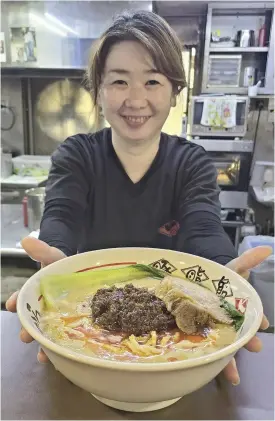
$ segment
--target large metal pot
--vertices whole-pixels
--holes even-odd
[[[44,186],[40,188],[32,188],[25,191],[25,198],[23,202],[24,214],[25,225],[28,227],[31,232],[40,229],[40,224],[43,214],[44,208],[45,190]]]

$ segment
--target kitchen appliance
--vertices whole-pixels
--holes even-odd
[[[274,180],[275,166],[274,162],[264,161],[255,161],[252,172],[251,177],[250,183],[250,187],[255,198],[258,202],[266,206],[274,207],[275,198],[274,193]]]
[[[30,152],[35,155],[52,155],[58,145],[68,137],[80,133],[90,133],[96,131],[95,122],[95,113],[91,95],[83,86],[83,77],[76,78],[66,78],[58,79],[53,77],[37,78],[32,78],[30,87],[31,91],[31,100],[33,105],[31,114],[32,126],[31,134],[33,142],[33,150]]]
[[[211,54],[209,57],[207,73],[207,88],[214,87],[218,88],[225,87],[239,87],[241,70],[242,55],[229,55],[231,54],[221,55]]]
[[[28,227],[31,232],[39,229],[44,210],[45,188],[41,187],[42,188],[33,188],[25,191],[25,196],[22,202],[23,208],[24,225]]]
[[[243,29],[245,30],[240,30],[237,32],[236,41],[236,46],[239,47],[250,47],[255,46],[255,33],[253,30]]]
[[[95,117],[92,100],[90,94],[78,82],[68,79],[56,81],[49,85],[41,92],[35,105],[35,109],[37,121],[42,131],[50,137],[56,140],[57,143],[64,141],[68,137],[78,132],[87,132],[93,126]]]
[[[234,127],[226,128],[228,127],[216,127],[206,126],[201,123],[203,113],[203,109],[205,101],[211,97],[208,95],[204,95],[200,96],[193,96],[191,99],[189,112],[190,118],[189,122],[190,126],[190,134],[193,138],[196,137],[205,137],[209,139],[209,136],[221,138],[222,137],[227,138],[244,137],[246,133],[247,127],[247,121],[249,101],[248,97],[234,96],[222,96],[228,98],[237,98],[236,114],[235,118],[236,124]],[[216,95],[217,97],[221,97],[221,95]]]
[[[256,71],[254,67],[249,66],[244,69],[243,86],[246,87],[253,86],[255,81],[255,75]]]
[[[224,209],[246,209],[248,205],[248,192],[250,173],[253,151],[253,146],[254,142],[249,140],[226,140],[222,139],[218,140],[212,139],[196,139],[192,141],[201,146],[206,150],[213,161],[217,171],[217,178],[218,184],[221,190],[220,196],[221,206]]]

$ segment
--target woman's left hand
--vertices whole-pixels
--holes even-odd
[[[272,248],[267,246],[260,246],[249,250],[243,253],[242,255],[228,263],[226,266],[240,275],[246,279],[248,279],[250,270],[261,263],[269,256],[272,254]],[[224,370],[225,377],[234,385],[238,385],[240,383],[240,379],[236,364],[235,358],[233,358]],[[260,340],[257,336],[254,336],[245,346],[246,349],[251,352],[259,352],[262,348],[262,344]],[[260,328],[263,330],[269,328],[269,322],[264,314]]]

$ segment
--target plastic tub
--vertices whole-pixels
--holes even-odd
[[[273,254],[266,259],[263,263],[251,270],[250,276],[250,280],[251,284],[256,290],[261,298],[263,305],[265,314],[269,320],[271,326],[274,326],[274,237],[266,236],[262,236],[249,236],[245,237],[239,247],[239,255],[248,250],[255,247],[265,245],[273,247]]]
[[[14,173],[21,176],[47,176],[49,172],[51,165],[51,160],[50,156],[30,155],[22,155],[12,159]]]

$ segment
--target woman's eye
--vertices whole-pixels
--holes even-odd
[[[117,80],[112,83],[114,84],[122,85],[126,84],[126,82],[122,80]]]
[[[147,83],[147,85],[153,86],[151,85],[156,85],[161,84],[156,80],[149,80]]]

